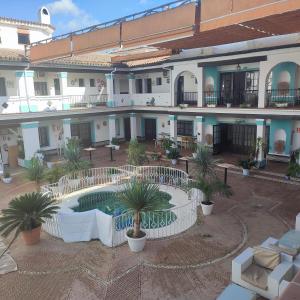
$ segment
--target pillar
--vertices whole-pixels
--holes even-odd
[[[107,85],[107,93],[108,97],[107,104],[108,107],[115,107],[114,87],[114,74],[110,73],[109,74],[105,74]]]
[[[264,160],[265,153],[264,152],[265,139],[266,129],[266,123],[264,119],[256,119],[257,131],[257,138],[256,142],[257,142],[257,145],[256,145],[258,152],[257,160],[260,161]],[[259,141],[261,142],[258,143],[258,140]]]
[[[177,143],[177,116],[175,115],[169,115],[170,127],[170,137],[175,143],[176,145]]]
[[[131,140],[133,140],[137,139],[137,124],[136,113],[130,113],[130,124],[131,136]]]
[[[25,122],[27,123],[22,123],[21,126],[23,141],[24,145],[25,161],[29,161],[33,157],[36,152],[40,150],[39,133],[38,128],[40,123],[36,122]]]
[[[71,135],[71,119],[64,119],[63,122],[63,134],[64,144],[66,145],[68,141],[72,136]]]
[[[30,103],[30,98],[35,96],[34,83],[34,71],[25,70],[22,71],[16,71],[15,75],[16,75],[17,82],[18,94],[24,101],[21,102],[20,107],[20,112],[36,112],[38,111],[38,107],[32,103]]]
[[[205,144],[205,118],[202,116],[198,116],[196,117],[197,131],[197,142],[201,144]]]
[[[135,75],[131,73],[129,75],[128,73],[129,88],[129,92],[131,103],[131,105],[134,105],[134,101],[133,96],[135,93]]]
[[[258,100],[258,108],[265,108],[266,104],[266,82],[268,74],[268,68],[266,64],[266,62],[260,62],[260,67],[259,65],[260,70],[259,77],[259,81]]]
[[[203,67],[199,67],[199,71],[196,73],[198,73],[197,80],[198,82],[197,87],[198,97],[198,101],[197,106],[199,107],[203,107],[204,103],[203,102],[203,82],[204,78],[203,73]]]
[[[70,105],[71,103],[69,97],[63,97],[67,95],[68,95],[67,90],[68,86],[67,82],[68,78],[68,73],[66,72],[59,72],[58,75],[60,86],[61,95],[62,99],[62,109],[64,110],[68,110],[70,109]]]
[[[112,139],[116,137],[116,115],[109,115],[109,140],[111,144]]]

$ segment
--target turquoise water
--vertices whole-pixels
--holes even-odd
[[[126,212],[126,209],[117,196],[117,192],[98,192],[82,196],[78,199],[79,205],[72,209],[76,212],[82,212],[89,211],[94,209],[98,209],[106,214],[114,216],[118,216]],[[147,229],[151,229],[163,227],[168,225],[175,221],[177,217],[173,212],[167,212],[163,211],[150,212],[146,212],[142,213],[142,228]],[[170,204],[171,196],[167,193],[159,191],[159,196],[161,199],[162,209],[168,209],[174,207],[174,205]],[[133,225],[132,216],[130,216],[126,219],[122,220],[117,220],[118,224],[116,224],[117,229],[120,230],[124,228]]]

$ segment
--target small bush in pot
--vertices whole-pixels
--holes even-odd
[[[51,218],[57,211],[59,207],[55,205],[55,200],[49,197],[48,195],[34,192],[34,193],[25,194],[15,198],[10,202],[8,208],[2,210],[2,215],[0,218],[0,233],[5,237],[14,232],[14,236],[10,243],[3,253],[0,254],[0,257],[6,252],[17,237],[21,233],[23,237],[25,244],[30,245],[38,243],[40,239],[40,235],[41,225],[45,222],[45,218]]]
[[[4,170],[3,179],[2,179],[4,183],[9,184],[12,182],[12,178],[9,172],[10,171]]]
[[[46,172],[45,178],[50,184],[57,183],[61,177],[63,177],[66,173],[66,169],[64,167],[60,166],[56,166]]]
[[[170,147],[172,148],[169,149],[169,153],[167,154],[167,158],[171,160],[172,164],[172,165],[176,165],[177,161],[177,160],[180,156],[180,154],[177,148]]]
[[[238,164],[242,167],[243,171],[243,175],[245,176],[249,176],[250,169],[255,165],[255,162],[253,160],[249,159],[244,159],[246,160],[240,160]]]
[[[38,192],[40,188],[40,183],[44,177],[44,172],[45,168],[44,168],[43,164],[39,158],[35,157],[34,157],[30,160],[29,165],[29,166],[27,170],[27,175],[28,179],[35,182],[37,187]]]
[[[115,146],[115,150],[119,150],[120,148],[120,143],[118,139],[114,137],[113,139],[112,137],[111,144]]]
[[[159,195],[159,186],[156,184],[151,184],[145,181],[134,179],[134,180],[126,184],[124,190],[118,194],[119,199],[127,209],[129,211],[133,213],[133,229],[127,231],[127,234],[126,234],[131,251],[136,252],[142,251],[145,245],[146,239],[146,233],[141,230],[142,212],[156,211],[163,208],[161,198]]]

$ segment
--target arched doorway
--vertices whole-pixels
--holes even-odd
[[[282,108],[284,107],[300,105],[300,66],[293,62],[282,62],[273,67],[269,73],[267,77],[266,84],[266,101],[267,106],[271,107],[275,107]]]
[[[187,71],[185,71],[180,73],[177,77],[175,81],[175,101],[176,106],[185,104],[191,106],[197,106],[198,100],[198,94],[197,90],[198,88],[198,84],[196,76],[191,72]]]

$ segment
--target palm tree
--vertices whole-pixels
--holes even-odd
[[[156,184],[151,184],[147,182],[135,179],[131,182],[127,183],[124,190],[118,194],[120,200],[128,210],[134,212],[134,226],[133,230],[132,237],[137,238],[144,236],[140,229],[141,219],[141,213],[144,212],[154,211],[164,208],[159,193],[159,186]]]
[[[198,175],[204,178],[209,177],[215,177],[216,175],[216,169],[215,171],[216,164],[220,161],[218,160],[213,158],[213,157],[209,148],[205,146],[201,145],[198,145],[197,152],[197,156],[192,160],[195,162],[196,168]]]
[[[45,218],[52,219],[52,215],[56,213],[59,207],[54,205],[56,201],[45,194],[33,192],[14,198],[9,204],[8,208],[2,210],[2,215],[0,218],[0,234],[6,237],[14,231],[15,231],[14,237],[8,246],[6,250],[0,255],[0,259],[3,254],[7,251],[19,234],[21,232],[27,231],[31,231],[36,228],[38,228],[45,222]]]

